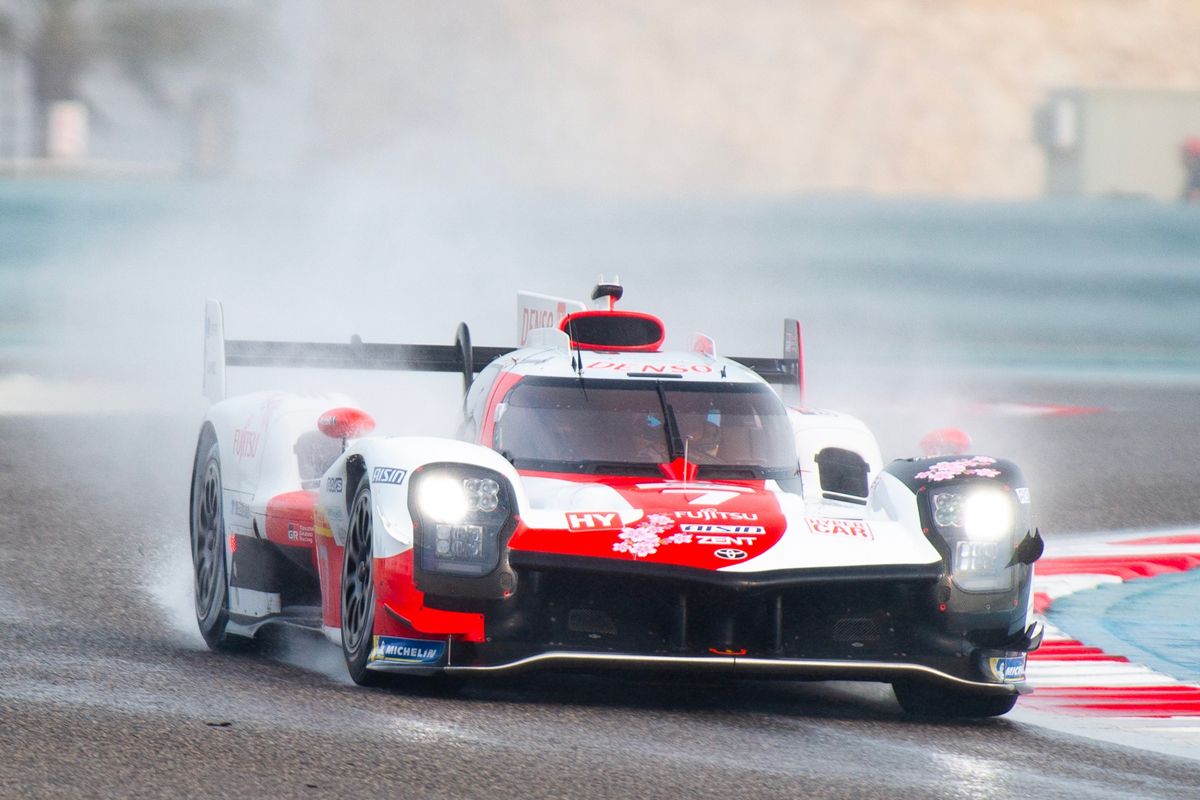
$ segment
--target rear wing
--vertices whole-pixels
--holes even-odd
[[[348,343],[286,342],[276,341],[224,339],[223,310],[218,301],[210,300],[206,302],[205,325],[203,393],[211,403],[226,398],[226,367],[270,367],[412,371],[457,373],[463,376],[464,393],[469,389],[475,375],[493,361],[516,350],[510,347],[473,346],[466,322],[458,324],[453,345],[367,343],[355,334]],[[797,398],[803,383],[801,363],[798,354],[788,357],[788,340],[785,333],[785,357],[781,359],[730,357],[755,372],[769,383],[780,386],[785,401],[795,405],[789,394]],[[798,348],[799,324],[794,320],[787,320],[785,327],[792,324]]]

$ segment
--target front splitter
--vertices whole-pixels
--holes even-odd
[[[998,695],[1019,694],[1029,691],[1024,682],[996,683],[968,680],[925,665],[899,662],[855,661],[819,659],[776,659],[740,656],[684,656],[601,653],[581,651],[552,651],[523,657],[502,663],[483,665],[446,665],[444,673],[466,677],[500,675],[547,669],[615,670],[643,670],[703,673],[750,678],[788,678],[800,680],[846,680],[886,682],[906,678],[938,683],[974,693]]]

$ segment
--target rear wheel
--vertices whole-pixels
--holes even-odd
[[[893,682],[893,691],[906,714],[913,716],[943,718],[983,718],[1000,716],[1012,710],[1017,700],[1017,694],[994,695],[990,694],[973,694],[914,680],[898,680]]]
[[[243,643],[239,637],[234,637],[226,632],[229,619],[222,489],[219,446],[210,430],[206,429],[200,437],[195,458],[191,493],[190,536],[194,573],[194,601],[199,630],[208,646],[217,651],[232,649]]]
[[[353,499],[344,551],[341,591],[341,635],[343,652],[350,676],[358,685],[379,685],[385,682],[382,675],[367,669],[368,660],[374,645],[375,596],[373,578],[373,524],[371,506],[371,492],[368,479],[365,474],[361,479]]]

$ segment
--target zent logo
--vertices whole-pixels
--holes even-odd
[[[743,550],[731,548],[723,548],[715,551],[714,554],[719,558],[726,560],[739,560],[747,558],[747,553]]]
[[[874,540],[874,534],[868,523],[857,520],[820,518],[806,518],[807,525],[812,533],[830,535],[836,535],[865,540]]]
[[[344,486],[344,479],[341,477],[328,477],[326,480],[326,490],[335,493],[342,493]]]
[[[591,530],[600,531],[605,530],[610,531],[623,527],[618,512],[575,512],[566,514],[567,528],[572,531]]]
[[[372,472],[371,481],[375,483],[393,484],[398,485],[402,483],[407,473],[405,469],[382,467],[375,467]]]

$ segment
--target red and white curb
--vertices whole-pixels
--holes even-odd
[[[1035,692],[1022,698],[1010,718],[1127,745],[1200,759],[1200,684],[1185,682],[1078,639],[1048,623],[1042,647],[1028,657],[1027,677]],[[1046,555],[1035,565],[1034,606],[1039,616],[1044,615],[1054,601],[1072,593],[1111,584],[1200,568],[1200,529],[1183,529],[1163,531],[1121,532],[1062,538],[1048,541]]]

